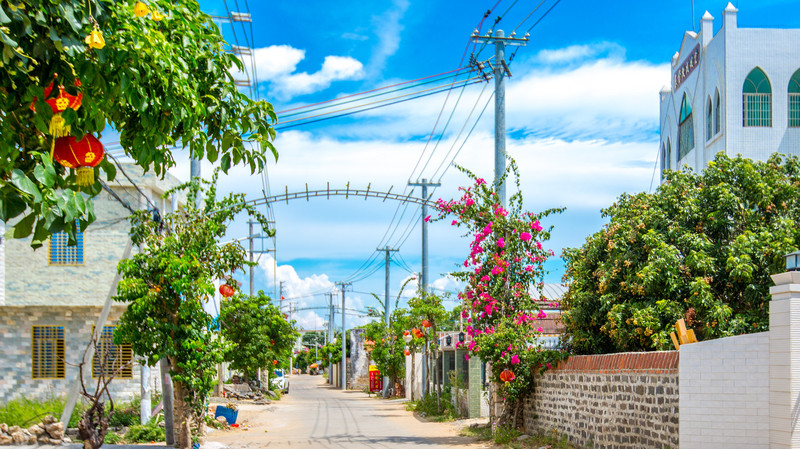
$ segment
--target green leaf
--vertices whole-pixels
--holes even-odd
[[[30,213],[17,223],[9,232],[9,233],[12,238],[19,239],[28,237],[31,233],[33,226],[34,222],[36,221],[37,215],[36,213]]]
[[[32,196],[35,203],[41,202],[42,198],[40,191],[37,187],[22,171],[18,169],[14,169],[12,172],[11,180],[13,184],[23,192],[28,194]]]
[[[0,24],[10,23],[11,21],[12,20],[8,17],[3,9],[1,3],[0,5]]]
[[[34,175],[37,180],[44,186],[52,188],[54,185],[56,177],[56,173],[51,163],[49,167],[44,165],[37,165],[34,171]],[[49,156],[45,158],[49,160]]]

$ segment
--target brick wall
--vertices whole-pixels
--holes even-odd
[[[769,398],[770,350],[769,331],[702,342],[681,347],[680,371],[680,435],[681,449],[742,449],[769,448]]]
[[[612,448],[651,449],[678,448],[679,401],[678,376],[678,351],[666,351],[647,353],[630,353],[590,356],[573,356],[538,378],[535,392],[525,403],[525,426],[528,433],[555,433],[560,437],[566,435],[570,442],[581,447],[587,445],[596,449]]]
[[[73,307],[69,308],[46,306],[0,306],[0,351],[3,355],[0,365],[0,404],[17,397],[40,398],[66,395],[76,378],[78,369],[68,364],[65,367],[65,379],[32,379],[32,325],[55,325],[64,327],[65,351],[66,362],[74,365],[78,363],[91,336],[92,329],[101,311],[101,307]],[[128,398],[140,392],[140,366],[133,365],[133,379],[115,379],[110,386],[115,399]],[[107,325],[113,325],[125,309],[116,305],[111,309]],[[91,381],[91,367],[88,367],[86,380]],[[151,391],[155,391],[155,380],[151,379]],[[152,369],[152,375],[158,377],[158,369]]]

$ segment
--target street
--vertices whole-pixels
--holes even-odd
[[[208,434],[208,443],[221,443],[231,448],[287,447],[342,448],[352,449],[361,448],[408,448],[423,446],[427,448],[485,447],[469,438],[460,437],[453,423],[433,423],[422,420],[405,410],[405,402],[368,398],[362,391],[343,391],[329,387],[321,376],[293,375],[291,379],[290,394],[269,405],[240,404],[239,420],[247,430],[216,431]]]

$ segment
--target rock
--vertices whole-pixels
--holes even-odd
[[[57,423],[46,424],[45,427],[46,432],[54,439],[61,440],[64,435],[64,427],[62,423],[56,422]]]
[[[65,444],[70,444],[72,443],[72,439],[70,437],[66,436],[65,435],[62,439],[62,443]]]
[[[13,443],[13,441],[12,437],[6,434],[0,434],[0,445],[9,445]]]
[[[22,429],[18,426],[11,426],[6,430],[6,434],[7,433],[10,435],[14,433],[18,432]]]
[[[0,432],[4,433],[8,433],[8,425],[5,423],[0,423]]]
[[[22,430],[19,430],[11,434],[11,438],[12,438],[14,444],[18,445],[27,444],[28,440],[28,435],[24,434]]]
[[[269,390],[265,392],[267,395],[273,398],[277,398],[277,394],[274,392],[270,390]]]
[[[46,424],[51,424],[59,422],[57,418],[55,416],[51,415],[46,415],[43,419],[43,424],[48,425]]]
[[[57,440],[49,437],[49,436],[44,435],[38,438],[38,443],[44,445],[57,445],[61,444],[61,440]]]
[[[528,439],[532,436],[525,434],[523,434],[516,438],[517,441],[523,441]]]
[[[27,429],[30,433],[34,435],[39,436],[45,433],[45,429],[39,424],[37,424],[32,426]]]
[[[30,445],[36,445],[37,441],[37,437],[34,435],[30,435],[28,438],[27,444]]]
[[[223,416],[218,416],[216,419],[216,421],[222,423],[227,424],[227,419]]]

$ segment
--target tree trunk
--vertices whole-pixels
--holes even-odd
[[[409,388],[407,388],[410,402],[414,400],[414,393],[415,371],[415,351],[412,351],[411,356],[412,357],[411,362],[411,371],[410,384]]]
[[[191,411],[185,402],[186,390],[183,382],[173,382],[174,394],[174,432],[176,439],[176,447],[179,449],[189,449],[192,447],[191,428],[192,420]]]

